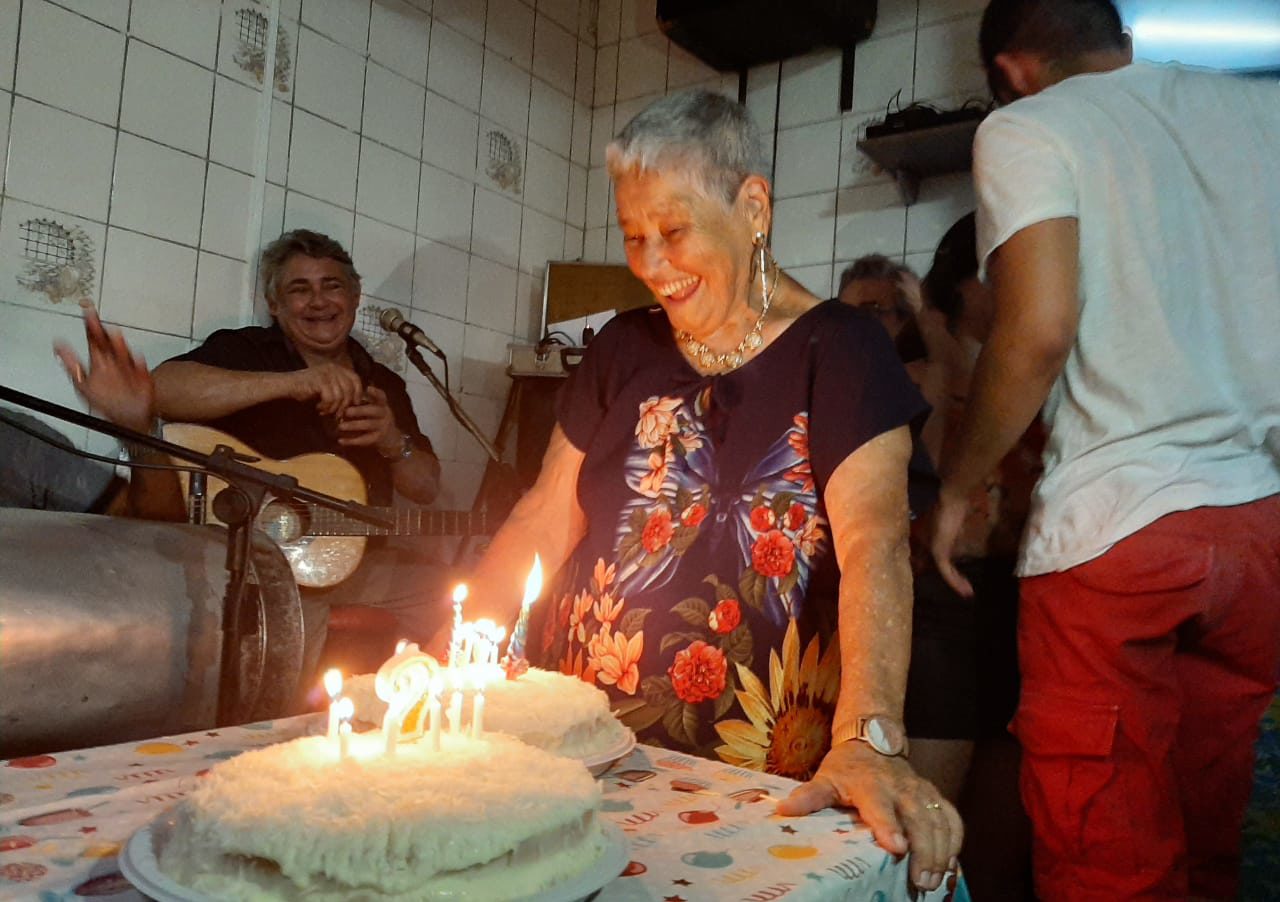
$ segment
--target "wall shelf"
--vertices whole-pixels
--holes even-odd
[[[930,176],[962,171],[971,168],[973,139],[982,118],[976,117],[960,121],[907,130],[897,133],[861,139],[857,144],[858,149],[880,166],[894,175],[904,205],[910,206],[918,199],[920,179]]]

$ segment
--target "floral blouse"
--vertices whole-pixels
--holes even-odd
[[[620,716],[645,741],[799,779],[810,777],[830,745],[830,724],[840,680],[836,631],[838,572],[822,497],[827,478],[850,453],[877,435],[921,418],[927,408],[907,378],[883,329],[867,316],[832,300],[805,312],[775,341],[738,370],[715,376],[702,376],[684,361],[661,308],[623,313],[601,330],[558,398],[557,418],[567,437],[584,455],[577,495],[588,520],[587,533],[564,568],[532,634],[531,659],[606,688]]]

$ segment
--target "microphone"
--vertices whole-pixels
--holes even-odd
[[[384,330],[398,335],[408,343],[421,347],[443,360],[446,356],[437,345],[417,326],[405,320],[401,313],[396,308],[387,307],[382,309],[379,315],[379,324]]]

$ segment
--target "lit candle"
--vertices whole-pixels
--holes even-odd
[[[354,702],[349,698],[343,697],[336,703],[339,719],[338,734],[338,760],[343,760],[349,756],[349,745],[352,728],[350,721],[354,713]]]
[[[524,657],[530,612],[532,606],[541,593],[542,581],[542,569],[539,556],[535,553],[534,562],[526,581],[525,590],[518,619],[512,633],[507,652],[508,658],[514,659]]]
[[[454,589],[452,594],[454,617],[453,628],[451,634],[449,661],[451,667],[457,665],[457,655],[460,650],[462,621],[462,606],[468,595],[468,588],[465,583],[459,583]]]
[[[442,715],[441,696],[444,686],[444,681],[438,676],[433,676],[429,685],[429,740],[431,751],[440,751],[440,741]]]
[[[340,695],[343,682],[341,672],[335,668],[325,672],[323,679],[323,684],[330,700],[328,715],[327,736],[331,741],[336,738],[338,731],[338,717],[336,705]]]
[[[408,640],[402,639],[397,642],[395,649],[395,654],[399,654],[404,651],[404,650],[408,644]]]

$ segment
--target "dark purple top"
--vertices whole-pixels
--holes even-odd
[[[371,447],[346,447],[338,444],[335,423],[317,413],[315,400],[301,401],[286,398],[267,401],[202,424],[228,433],[268,457],[286,459],[307,453],[331,452],[348,460],[364,477],[371,505],[391,505],[393,498],[393,482],[390,463]],[[248,327],[215,331],[197,348],[172,358],[236,371],[289,372],[306,368],[306,363],[277,324],[266,327]],[[421,450],[432,451],[431,443],[420,430],[403,379],[384,366],[375,362],[359,343],[349,338],[349,351],[356,371],[366,386],[373,385],[385,392],[398,429],[409,435]]]
[[[620,713],[643,740],[797,778],[809,777],[828,747],[839,673],[835,630],[839,578],[821,493],[835,468],[859,446],[888,430],[922,421],[928,407],[909,380],[883,328],[864,314],[830,300],[801,315],[781,336],[742,367],[720,376],[702,376],[684,360],[661,308],[621,313],[600,332],[558,398],[558,421],[574,446],[585,453],[577,494],[589,521],[587,535],[575,550],[545,608],[530,654],[546,667],[576,674],[607,689]],[[921,455],[922,476],[933,477]]]

